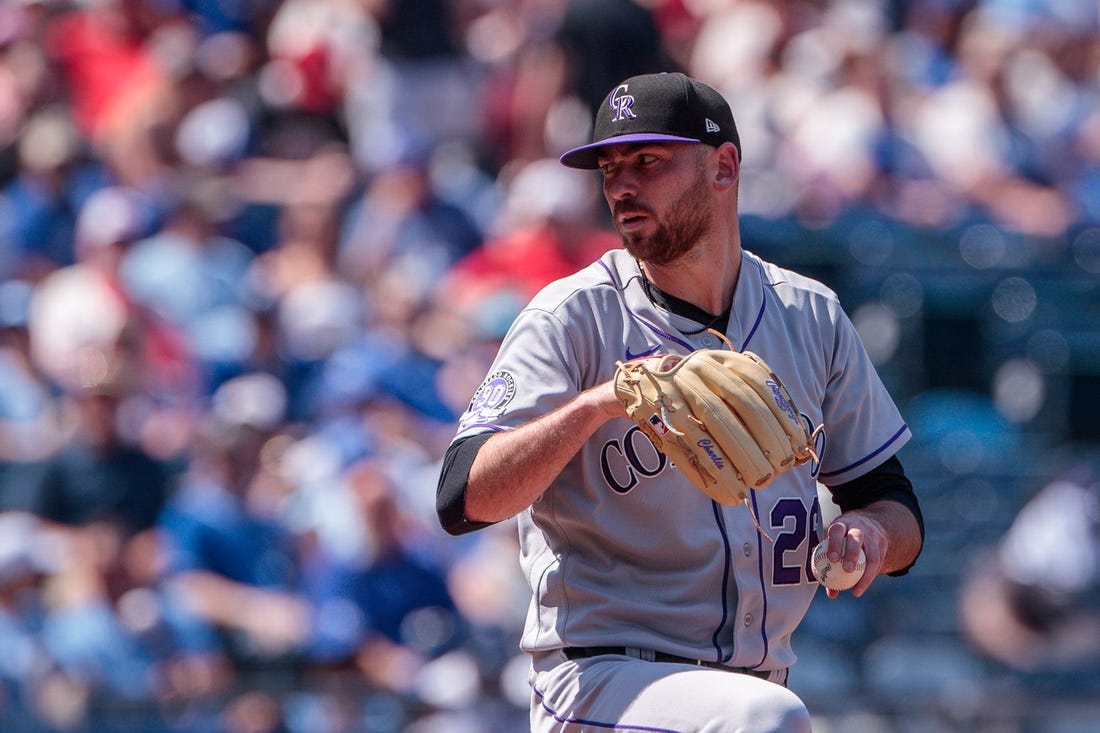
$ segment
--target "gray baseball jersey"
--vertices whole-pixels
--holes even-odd
[[[628,418],[610,420],[597,431],[538,501],[518,516],[522,566],[534,593],[520,645],[531,652],[570,646],[624,645],[761,670],[785,669],[796,660],[789,639],[808,608],[817,586],[809,569],[811,551],[823,534],[816,482],[836,486],[861,475],[890,458],[911,436],[833,292],[819,283],[744,252],[727,335],[735,348],[758,353],[787,385],[809,431],[823,425],[815,446],[821,461],[794,468],[751,496],[752,508],[773,543],[758,534],[747,506],[726,507],[711,501],[660,454]],[[568,402],[580,392],[614,377],[617,362],[645,355],[726,347],[712,333],[696,333],[700,325],[656,307],[646,295],[637,262],[622,249],[611,251],[582,271],[547,286],[515,319],[488,374],[460,421],[456,438],[517,427]]]

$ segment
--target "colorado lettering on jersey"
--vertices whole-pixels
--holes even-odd
[[[809,461],[810,475],[816,479],[819,474],[821,467],[820,461],[824,458],[826,452],[827,440],[827,431],[823,428],[818,430],[811,418],[804,413],[800,415],[804,426],[808,435],[814,436],[814,444],[813,446],[817,459]]]
[[[667,457],[655,449],[653,444],[638,426],[632,426],[620,440],[612,440],[605,443],[601,451],[601,472],[608,487],[617,494],[626,494],[636,487],[642,478],[651,478],[659,475],[669,463]]]
[[[601,450],[601,470],[607,486],[617,494],[627,494],[644,478],[658,477],[666,467],[675,465],[662,453],[657,450],[639,426],[632,426],[621,439],[606,442]],[[809,434],[815,434],[815,450],[820,458],[825,453],[825,430],[814,432],[814,424],[809,416],[801,413],[800,417]],[[712,458],[718,468],[724,468],[724,460],[714,449],[711,440],[704,439],[697,444]],[[669,430],[655,414],[650,419],[650,424],[662,434],[666,434]],[[820,462],[815,460],[807,464],[811,475],[815,479],[820,469]]]

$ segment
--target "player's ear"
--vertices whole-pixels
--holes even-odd
[[[724,190],[734,185],[739,177],[740,161],[737,149],[732,143],[726,142],[716,149],[716,164],[714,181],[717,186]]]

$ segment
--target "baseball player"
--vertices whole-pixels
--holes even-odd
[[[895,453],[911,436],[834,294],[819,283],[764,261],[741,247],[737,202],[741,149],[731,110],[717,91],[682,74],[632,76],[610,91],[595,120],[593,142],[562,155],[564,166],[601,171],[604,194],[623,244],[580,272],[546,286],[517,317],[461,421],[443,464],[437,496],[439,518],[446,531],[459,535],[517,515],[521,564],[533,592],[521,646],[532,657],[532,731],[810,731],[810,713],[785,684],[795,657],[790,641],[817,588],[808,563],[815,545],[826,540],[833,560],[850,566],[864,549],[867,570],[851,592],[860,597],[879,574],[905,574],[920,552],[924,530],[917,501]],[[651,432],[631,420],[616,390],[622,363],[659,354],[685,355],[703,349],[732,349],[759,354],[784,383],[813,442],[815,459],[790,468],[736,506],[709,497],[647,437]],[[816,483],[827,485],[843,512],[826,528],[823,524]]]

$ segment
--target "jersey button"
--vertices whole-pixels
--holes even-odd
[[[743,622],[746,627],[751,626],[753,621],[753,617],[751,613],[746,613],[743,619]]]
[[[709,335],[704,335],[701,340],[703,346],[709,348],[715,346],[716,340],[713,336]]]
[[[743,546],[743,551],[745,556],[747,557],[751,556],[752,552],[752,548],[750,543],[746,542]]]

